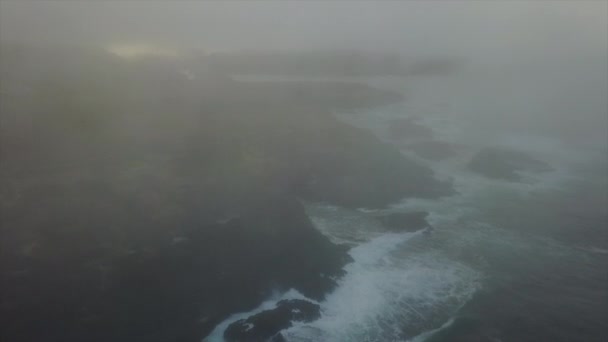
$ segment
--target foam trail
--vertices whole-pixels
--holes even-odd
[[[272,296],[261,304],[256,308],[248,312],[235,313],[216,326],[212,332],[202,341],[205,342],[224,342],[223,334],[229,325],[241,319],[245,319],[251,316],[266,310],[274,309],[279,301],[287,299],[305,299],[309,301],[317,303],[316,301],[309,299],[294,289],[290,289],[289,291],[279,294],[278,293]]]
[[[432,323],[437,326],[446,321],[453,312],[472,295],[476,288],[476,273],[460,264],[452,262],[437,254],[424,253],[413,258],[399,255],[406,243],[426,238],[421,231],[415,233],[387,234],[375,238],[352,249],[350,253],[354,261],[345,268],[347,274],[340,280],[338,288],[321,303],[322,315],[316,322],[298,324],[282,333],[288,341],[374,341],[401,340],[407,336],[414,336],[425,330],[427,325]]]
[[[441,326],[439,328],[427,331],[420,334],[410,339],[406,341],[408,342],[423,342],[434,335],[436,333],[445,329],[449,327],[453,324],[455,318],[451,318],[445,323]]]

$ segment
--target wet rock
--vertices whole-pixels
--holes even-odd
[[[0,323],[3,340],[104,341],[199,341],[231,313],[252,310],[274,292],[293,288],[318,301],[334,287],[349,259],[346,247],[334,245],[311,224],[298,197],[352,207],[381,207],[407,196],[429,197],[445,190],[429,169],[407,159],[396,149],[378,140],[372,133],[341,122],[331,115],[331,110],[368,107],[402,100],[401,95],[354,83],[291,82],[287,83],[239,82],[216,72],[190,80],[175,71],[184,68],[195,71],[197,62],[187,66],[164,59],[147,59],[137,63],[123,62],[96,52],[48,48],[26,52],[34,58],[16,58],[10,75],[27,86],[42,87],[25,101],[12,102],[2,114],[17,117],[19,113],[30,113],[35,127],[24,126],[1,135],[0,210],[2,214],[0,266]],[[31,67],[50,77],[31,84],[18,76]],[[43,90],[56,81],[61,97]],[[93,69],[107,71],[107,77],[91,77]],[[84,118],[74,108],[87,113]]]
[[[337,124],[324,137],[320,137],[314,145],[318,146],[307,160],[306,180],[298,189],[298,194],[305,199],[329,203],[352,208],[380,208],[406,197],[434,198],[453,193],[451,184],[439,181],[435,177],[433,170],[406,157],[395,147],[382,142],[372,134],[347,125]]]
[[[378,217],[379,220],[382,224],[386,228],[391,231],[398,232],[412,232],[427,228],[429,225],[426,219],[428,215],[428,212],[422,211],[415,211],[417,212],[398,213],[394,213]]]
[[[305,300],[295,299],[279,301],[276,308],[268,310],[233,323],[225,330],[224,337],[227,341],[232,342],[249,341],[253,342],[258,341],[265,341],[272,338],[272,341],[280,341],[284,340],[283,336],[278,333],[282,330],[290,327],[294,321],[303,322],[309,322],[319,318],[320,314],[320,306]]]
[[[269,340],[269,342],[285,342],[287,341],[283,335],[284,334],[278,333]]]
[[[520,172],[543,172],[550,171],[551,167],[546,163],[531,156],[523,152],[501,148],[493,147],[483,149],[475,155],[468,165],[471,170],[489,178],[509,180],[510,181],[521,181],[522,177]]]
[[[0,314],[5,336],[35,336],[39,330],[46,332],[51,340],[77,341],[90,334],[89,341],[199,341],[231,313],[252,310],[275,290],[294,288],[311,298],[320,299],[335,286],[335,279],[342,275],[344,265],[350,261],[345,247],[334,245],[313,226],[299,201],[291,197],[258,195],[256,201],[239,210],[240,215],[223,223],[217,223],[218,217],[194,209],[177,212],[167,222],[149,219],[150,211],[122,210],[123,197],[109,193],[108,187],[90,188],[85,191],[79,183],[73,186],[80,190],[74,194],[71,187],[35,192],[37,203],[45,203],[47,211],[34,211],[45,220],[31,221],[28,215],[18,215],[16,210],[4,220],[11,220],[11,231],[2,226],[3,246],[0,263],[0,292],[6,295]],[[107,227],[121,228],[129,240],[120,245],[116,233]],[[20,232],[32,232],[35,228],[39,233],[30,237]],[[92,216],[97,222],[88,222]]]

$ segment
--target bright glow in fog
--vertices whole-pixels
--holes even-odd
[[[179,55],[178,51],[173,49],[157,46],[145,44],[114,44],[107,47],[108,52],[125,59],[133,59],[145,57],[178,57]]]
[[[0,279],[2,336],[11,341],[195,341],[222,342],[225,334],[237,342],[281,338],[290,342],[479,341],[606,341],[608,229],[608,3],[604,1],[452,1],[354,2],[332,1],[26,1],[0,0]]]

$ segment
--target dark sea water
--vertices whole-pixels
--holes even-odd
[[[480,234],[487,235],[471,247],[478,258],[482,258],[485,265],[480,268],[484,275],[483,286],[459,312],[457,318],[451,326],[435,336],[434,341],[470,340],[473,336],[482,336],[485,340],[516,341],[605,341],[608,335],[608,255],[606,227],[608,217],[605,207],[601,208],[600,203],[606,204],[606,182],[591,187],[592,179],[567,182],[559,189],[548,189],[523,197],[516,195],[487,201],[480,216],[485,223],[495,228]]]
[[[307,211],[317,228],[335,242],[348,244],[354,261],[345,268],[346,274],[339,282],[339,286],[321,302],[322,318],[309,323],[297,323],[282,334],[289,341],[575,341],[608,341],[608,139],[596,134],[591,140],[575,143],[561,135],[546,134],[553,131],[541,120],[522,130],[526,123],[517,118],[492,126],[485,120],[474,121],[468,112],[492,109],[492,104],[460,101],[457,93],[443,81],[433,80],[416,87],[404,86],[411,96],[402,104],[352,113],[335,113],[342,120],[374,131],[378,137],[399,147],[405,155],[433,168],[439,178],[453,181],[457,194],[437,200],[406,199],[383,210],[352,210],[315,203],[307,203]],[[484,178],[465,167],[475,152],[486,146],[503,146],[523,151],[550,164],[553,171],[524,174],[519,182]],[[416,117],[434,130],[435,139],[454,144],[457,154],[440,162],[423,160],[407,150],[407,142],[391,141],[387,136],[386,125],[392,118]],[[427,210],[432,231],[388,233],[372,217],[379,214],[412,211]],[[207,341],[222,341],[222,331],[232,322],[252,313],[236,314],[218,326]],[[278,293],[253,312],[273,307],[279,299],[303,297],[293,290],[286,293]],[[529,101],[528,107],[539,106],[534,98],[523,96],[518,103]]]

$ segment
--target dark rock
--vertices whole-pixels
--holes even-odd
[[[546,172],[552,169],[548,164],[542,161],[538,160],[523,152],[493,147],[495,148],[485,148],[478,152],[473,158],[468,165],[469,169],[490,178],[501,179],[512,181],[520,181],[522,178],[520,172]]]
[[[45,204],[35,211],[44,219],[35,221],[15,209],[5,222],[12,224],[2,228],[3,246],[0,261],[0,289],[3,295],[1,316],[6,336],[35,336],[30,328],[53,336],[52,341],[76,341],[89,334],[89,341],[199,341],[231,313],[253,309],[276,289],[294,288],[312,298],[320,299],[335,286],[335,279],[343,273],[342,267],[350,260],[344,247],[334,245],[313,227],[299,201],[291,197],[258,196],[256,203],[250,203],[240,211],[240,215],[222,224],[214,222],[220,217],[208,216],[204,211],[190,210],[176,213],[166,224],[160,219],[152,220],[150,211],[125,210],[121,208],[122,198],[105,187],[84,187],[77,183],[74,195],[69,187],[35,192],[38,203]],[[126,241],[114,240],[112,225],[123,230]],[[29,238],[19,229],[24,226],[37,229],[39,235]],[[27,276],[16,277],[11,274],[27,269]],[[175,235],[187,240],[174,244]],[[110,246],[100,246],[96,239]],[[90,217],[96,218],[97,222],[88,222]],[[180,228],[173,227],[171,223],[179,223]]]
[[[159,59],[130,63],[96,51],[86,52],[50,48],[47,52],[34,49],[1,65],[11,82],[35,90],[15,101],[2,101],[7,94],[0,92],[2,122],[28,115],[26,120],[17,120],[0,134],[0,189],[2,221],[0,228],[0,322],[3,340],[100,341],[199,341],[230,314],[254,309],[275,290],[296,289],[310,298],[320,299],[335,286],[349,258],[346,247],[334,245],[311,224],[298,197],[353,207],[380,207],[406,196],[428,197],[443,194],[448,186],[436,181],[431,170],[406,159],[394,148],[381,142],[370,133],[334,119],[331,109],[363,107],[401,101],[401,95],[356,83],[289,83],[237,82],[222,74],[188,80],[178,73],[181,62]],[[33,69],[42,78],[22,79]]]
[[[283,335],[284,334],[278,333],[269,340],[269,342],[285,342],[287,341]]]
[[[271,338],[279,342],[283,337],[278,333],[282,330],[291,327],[293,321],[306,322],[312,321],[320,317],[320,306],[305,300],[293,299],[279,301],[276,308],[264,311],[260,313],[233,323],[224,331],[224,338],[228,341],[232,342],[247,341],[265,341]]]
[[[433,134],[431,129],[418,123],[416,119],[412,118],[400,118],[398,119],[393,119],[388,122],[388,129],[389,137],[394,140],[409,139],[431,139]]]
[[[306,170],[306,179],[297,190],[299,195],[310,200],[326,202],[353,208],[380,208],[408,196],[426,198],[434,198],[452,193],[451,185],[437,180],[430,168],[419,164],[406,157],[393,146],[382,142],[369,132],[341,123],[336,123],[337,127],[331,127],[326,136],[319,137],[314,144],[317,148],[305,159],[306,165],[298,170]]]
[[[428,215],[428,212],[420,211],[415,212],[401,213],[394,213],[378,217],[379,221],[383,224],[383,226],[392,231],[401,232],[412,232],[427,228],[429,225],[426,219]]]
[[[430,160],[442,160],[451,157],[455,155],[455,151],[452,145],[448,143],[439,141],[425,141],[408,145],[407,148],[422,158]]]

